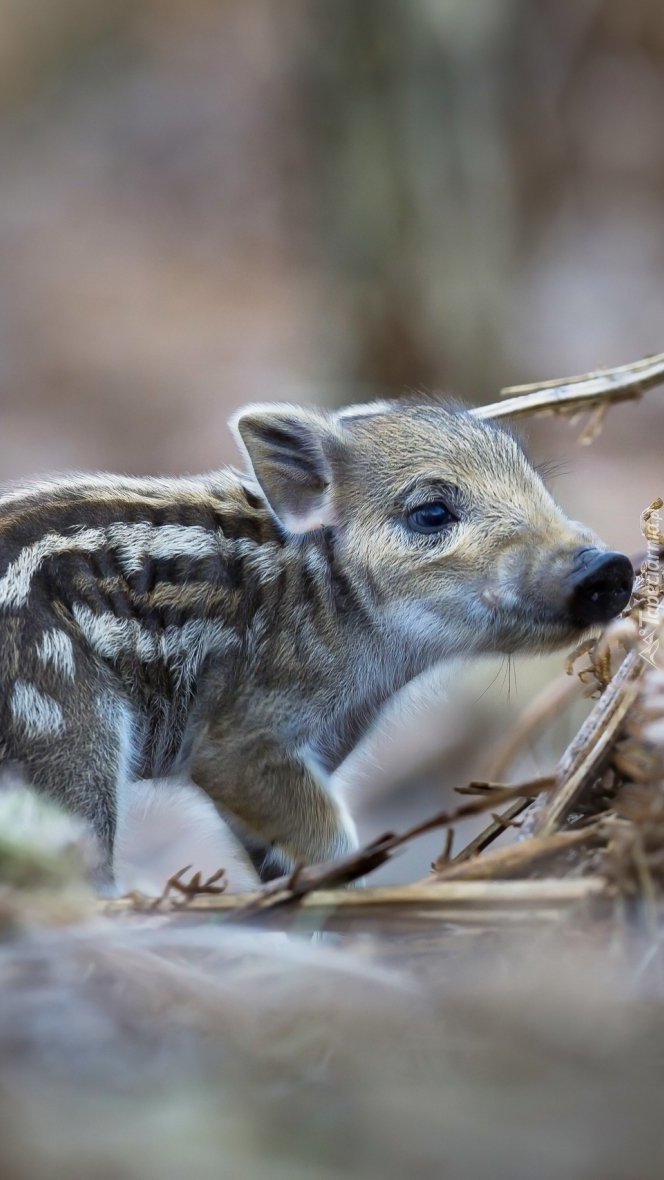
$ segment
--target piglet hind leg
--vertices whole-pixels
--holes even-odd
[[[113,853],[117,816],[118,785],[126,780],[130,772],[133,727],[128,706],[108,692],[92,695],[70,692],[61,705],[52,700],[48,709],[44,706],[45,694],[28,693],[11,695],[12,721],[3,744],[3,761],[12,766],[23,783],[48,796],[65,810],[78,816],[89,824],[97,843],[97,862],[93,874],[93,883],[100,893],[110,895],[115,891],[113,875]]]

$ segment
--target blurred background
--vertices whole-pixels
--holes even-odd
[[[247,400],[289,399],[335,405],[418,388],[449,391],[472,402],[494,401],[500,386],[620,364],[664,349],[664,12],[658,0],[363,0],[56,0],[0,0],[0,480],[70,468],[173,473],[211,468],[236,458],[226,426],[227,415]],[[364,790],[364,833],[420,816],[449,797],[449,786],[486,771],[501,740],[533,697],[563,666],[561,656],[518,662],[516,677],[494,662],[473,669],[450,705],[428,704],[393,743],[389,759],[374,751]],[[664,397],[660,390],[637,407],[616,407],[592,449],[579,448],[570,423],[545,420],[526,429],[531,452],[560,466],[552,489],[572,515],[592,525],[615,547],[640,551],[639,513],[663,488]],[[412,773],[408,792],[389,792],[384,766],[430,746],[443,747],[445,771]],[[520,772],[545,771],[579,719],[571,714],[542,745],[531,744]],[[403,859],[390,874],[423,875],[431,856],[419,846],[417,863]]]

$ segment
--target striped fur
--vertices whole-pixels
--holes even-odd
[[[30,738],[39,737],[50,737],[62,734],[65,728],[63,709],[59,703],[41,691],[33,684],[18,679],[13,682],[10,698],[11,715],[16,728]]]
[[[436,403],[379,403],[332,414],[289,407],[251,407],[233,423],[250,469],[246,476],[229,471],[179,479],[76,475],[6,488],[0,495],[0,759],[20,766],[26,778],[93,822],[105,852],[104,874],[110,876],[118,797],[133,780],[191,776],[268,873],[273,862],[325,859],[353,846],[353,821],[335,795],[333,774],[390,696],[418,673],[444,657],[488,651],[543,650],[574,639],[561,587],[577,546],[597,543],[587,530],[566,520],[513,438],[492,426]],[[456,527],[434,539],[409,533],[405,523],[410,505],[443,494],[453,503]]]
[[[64,682],[73,680],[75,676],[75,659],[74,646],[71,638],[61,629],[54,627],[43,631],[36,645],[36,653],[44,666],[51,666],[61,677]]]

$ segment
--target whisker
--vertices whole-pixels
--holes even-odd
[[[496,682],[504,666],[505,659],[504,656],[494,676],[486,687],[475,700],[475,704],[489,691]]]

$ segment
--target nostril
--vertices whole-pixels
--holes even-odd
[[[629,560],[624,554],[588,549],[576,552],[569,607],[574,622],[582,626],[608,621],[620,613],[628,603],[633,584],[634,572]]]

